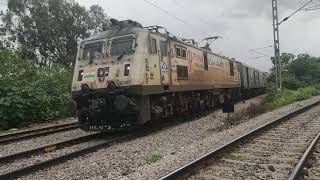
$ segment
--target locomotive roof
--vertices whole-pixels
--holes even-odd
[[[134,21],[128,20],[124,21],[118,21],[114,24],[106,29],[106,31],[101,32],[94,35],[82,41],[82,42],[93,41],[95,40],[108,38],[125,35],[132,34],[134,33],[143,31],[148,32],[148,30],[144,29],[141,24],[138,23]]]
[[[193,47],[194,48],[201,50],[213,55],[223,58],[227,59],[227,60],[239,63],[244,66],[248,67],[257,71],[266,73],[253,67],[242,62],[236,61],[236,60],[222,55],[216,54],[213,52],[199,47],[181,40],[174,36],[174,37],[158,32],[153,32],[147,29],[143,28],[143,26],[135,21],[129,20],[122,21],[112,20],[112,25],[105,31],[96,34],[88,38],[83,40],[82,42],[94,41],[95,40],[109,38],[131,34],[138,32],[144,31],[145,32],[149,32],[163,36],[171,38],[171,40],[175,41],[184,45]]]

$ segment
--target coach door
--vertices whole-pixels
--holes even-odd
[[[168,55],[168,51],[169,43],[166,38],[162,37],[160,37],[159,40],[159,45],[160,49],[159,54],[160,60],[159,58],[160,66],[160,72],[161,84],[163,85],[167,85],[171,84],[171,79],[170,70],[171,64],[170,59]]]

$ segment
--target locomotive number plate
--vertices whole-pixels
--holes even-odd
[[[89,126],[89,130],[101,130],[105,129],[105,126]]]

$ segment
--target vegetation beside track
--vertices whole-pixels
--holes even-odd
[[[7,51],[0,51],[0,101],[0,129],[6,129],[18,127],[25,123],[40,122],[70,116],[74,114],[74,106],[70,97],[70,91],[72,75],[73,74],[72,70],[65,68],[60,65],[54,65],[50,67],[43,67],[41,68],[34,66],[30,63],[22,58],[18,52]]]
[[[162,159],[161,155],[157,154],[155,154],[150,157],[146,159],[146,162],[150,164],[153,163],[160,161]]]
[[[103,8],[98,5],[93,5],[88,9],[73,0],[27,0],[23,1],[15,0],[8,1],[7,11],[0,13],[0,20],[3,24],[0,29],[0,130],[7,130],[13,128],[18,128],[26,124],[37,123],[70,116],[74,114],[74,107],[70,97],[71,83],[73,74],[73,70],[77,49],[77,42],[82,39],[86,38],[93,34],[103,30],[110,23]]]
[[[284,88],[282,92],[278,93],[275,84],[274,79],[274,74],[271,74],[268,80],[268,90],[267,88],[268,95],[263,104],[268,109],[272,110],[292,103],[298,101],[304,100],[309,98],[320,94],[320,57],[313,57],[307,54],[301,54],[296,56],[292,54],[288,53],[283,53],[280,58],[283,65],[283,84]]]

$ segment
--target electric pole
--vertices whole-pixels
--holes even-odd
[[[273,25],[274,43],[274,49],[275,57],[274,55],[275,61],[275,69],[276,79],[277,89],[278,91],[282,91],[282,64],[280,58],[280,51],[279,34],[279,30],[278,11],[278,4],[277,0],[272,0],[272,7],[273,21]]]

